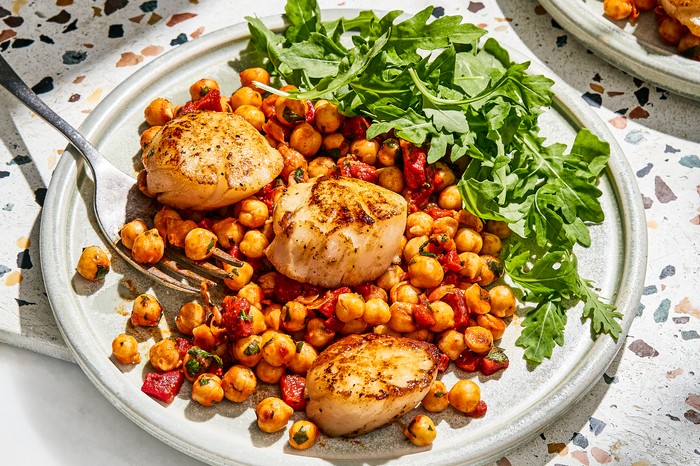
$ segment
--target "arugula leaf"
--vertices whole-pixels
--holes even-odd
[[[315,0],[288,0],[285,6],[285,14],[290,24],[285,32],[286,39],[291,43],[299,42],[308,39],[312,33],[322,30],[320,19],[320,8]]]
[[[562,308],[557,300],[553,299],[549,299],[541,302],[533,311],[530,311],[521,323],[522,329],[521,335],[516,340],[516,345],[525,348],[525,358],[529,361],[535,363],[541,363],[544,358],[550,358],[554,349],[555,345],[563,346],[564,342],[564,335],[563,331],[567,320]]]

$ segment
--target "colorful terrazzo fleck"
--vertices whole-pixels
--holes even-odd
[[[433,17],[457,14],[488,29],[494,37],[517,48],[528,49],[576,90],[609,127],[625,151],[640,188],[648,222],[649,252],[646,285],[631,331],[615,361],[589,393],[571,413],[544,430],[540,436],[494,463],[500,466],[554,464],[615,464],[641,466],[655,464],[698,464],[700,460],[697,426],[700,422],[699,344],[700,312],[698,255],[700,251],[700,123],[696,116],[700,106],[627,75],[597,59],[554,22],[534,0],[487,2],[442,0],[435,5]],[[0,50],[47,103],[76,126],[117,84],[158,55],[211,31],[239,21],[246,15],[264,16],[282,11],[283,1],[268,5],[237,4],[235,13],[225,0],[179,2],[110,0],[87,3],[68,0],[32,3],[16,0],[0,5]],[[1,331],[21,334],[41,345],[43,341],[60,341],[45,295],[38,265],[38,219],[53,169],[66,144],[8,97],[0,96],[9,112],[0,116],[0,195],[3,199],[0,221],[9,228],[0,240],[0,276],[7,292],[0,294],[0,308],[14,312],[16,320],[2,323]],[[370,8],[376,3],[366,0],[320,1],[322,7]],[[384,1],[382,8],[421,9],[425,1]]]

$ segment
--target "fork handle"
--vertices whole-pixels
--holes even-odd
[[[93,179],[96,171],[106,164],[110,165],[108,161],[79,132],[44,103],[22,80],[0,53],[0,84],[29,108],[51,125],[69,140],[72,145],[76,147],[92,170]]]

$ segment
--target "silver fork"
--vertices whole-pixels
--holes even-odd
[[[153,219],[158,207],[154,201],[141,193],[136,184],[136,180],[115,167],[80,133],[46,105],[21,79],[7,62],[0,53],[0,84],[24,104],[65,136],[83,157],[90,169],[94,183],[94,212],[102,233],[112,247],[125,260],[141,272],[146,274],[155,281],[167,287],[189,293],[200,293],[200,283],[205,282],[209,287],[216,286],[216,282],[202,276],[199,272],[218,278],[232,278],[233,274],[208,262],[197,262],[189,260],[179,251],[166,247],[166,256],[155,266],[146,267],[133,260],[129,250],[120,243],[120,229],[129,221],[139,218],[148,223]],[[243,264],[219,248],[215,248],[213,257],[239,268]]]

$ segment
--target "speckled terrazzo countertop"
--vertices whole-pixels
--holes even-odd
[[[636,174],[646,209],[649,249],[644,292],[635,319],[623,348],[593,390],[568,414],[529,443],[498,461],[498,466],[555,464],[572,465],[618,464],[623,465],[700,464],[700,234],[700,103],[676,96],[619,71],[587,51],[553,21],[535,0],[464,1],[436,0],[434,15],[459,14],[489,30],[491,36],[539,59],[577,91],[609,127]],[[232,2],[222,0],[158,1],[99,0],[90,3],[67,0],[0,0],[0,52],[46,103],[76,127],[114,87],[150,60],[185,42],[225,26],[243,21],[245,15],[264,16],[283,12],[284,1]],[[50,310],[39,267],[39,222],[41,207],[52,172],[67,143],[5,91],[0,93],[0,185],[0,222],[4,230],[0,238],[0,341],[64,359],[71,359]],[[323,8],[369,8],[379,6],[371,0],[319,1]],[[427,3],[422,1],[384,0],[380,8],[418,11]]]

